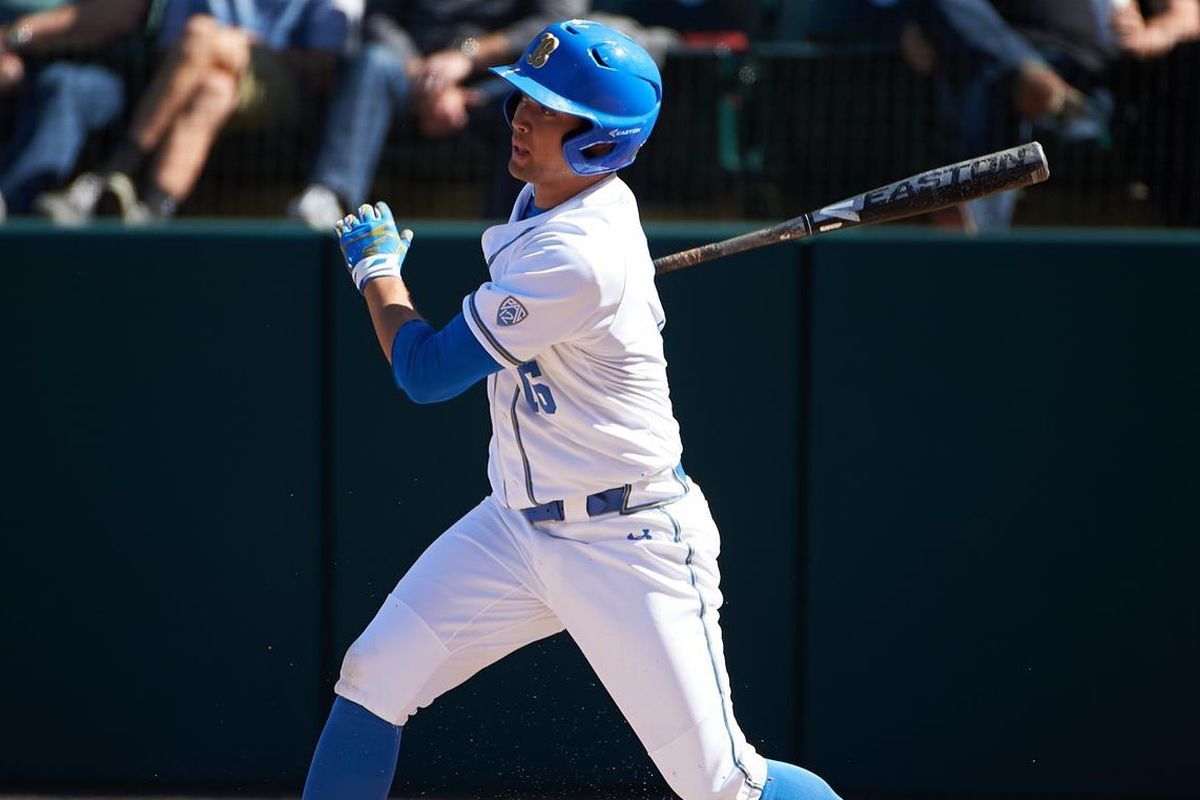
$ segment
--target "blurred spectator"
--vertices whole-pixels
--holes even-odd
[[[622,17],[636,21],[641,26],[664,28],[681,32],[753,30],[763,16],[762,4],[737,0],[593,0],[589,19],[596,19],[601,16]]]
[[[1200,3],[1196,0],[1162,0],[1147,3],[1149,17],[1144,16],[1141,8],[1132,0],[1110,0],[1114,10],[1112,20],[1113,29],[1119,49],[1129,56],[1140,59],[1165,56],[1177,45],[1183,42],[1200,38]]]
[[[289,214],[316,228],[326,228],[342,215],[343,208],[353,208],[365,201],[392,120],[411,110],[422,135],[436,138],[452,134],[465,127],[473,110],[502,99],[508,92],[504,81],[483,79],[485,67],[512,61],[544,26],[556,20],[586,16],[589,0],[411,0],[404,11],[372,13],[366,23],[367,44],[346,70],[335,91],[309,185],[289,206]]]
[[[1200,0],[1159,0],[1138,4],[1129,0],[928,0],[913,5],[913,23],[902,35],[902,49],[913,68],[933,74],[939,129],[952,159],[962,159],[1015,145],[1044,133],[1068,142],[1106,139],[1114,102],[1106,84],[1107,67],[1122,54],[1143,59],[1166,54],[1179,42],[1200,35]],[[959,209],[962,225],[969,230],[1000,230],[1010,227],[1017,195],[1010,192],[975,201]]]
[[[327,90],[361,9],[361,0],[168,0],[158,42],[168,50],[144,96],[140,99],[124,141],[113,151],[98,173],[85,173],[60,192],[39,197],[38,207],[58,222],[75,223],[91,217],[105,191],[113,194],[126,221],[135,222],[172,216],[197,182],[217,135],[228,124],[255,130],[267,123],[297,121],[313,95]],[[136,191],[133,176],[153,156],[142,193]]]
[[[113,123],[125,108],[125,87],[122,74],[132,63],[132,52],[141,42],[125,36],[140,27],[150,0],[84,0],[75,4],[64,0],[0,0],[0,96],[0,107],[15,111],[9,119],[12,128],[0,131],[9,134],[0,157],[0,220],[8,213],[25,214],[38,192],[62,183],[71,173],[89,134]]]

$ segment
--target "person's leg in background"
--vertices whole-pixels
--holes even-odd
[[[1032,138],[1032,120],[1075,116],[1086,104],[1086,97],[1062,76],[1046,55],[1007,22],[987,0],[935,0],[919,7],[913,18],[937,55],[933,78],[937,132],[946,150],[945,160],[963,160],[1019,144]],[[959,207],[962,225],[969,231],[1004,230],[1010,228],[1018,196],[1012,191],[977,200]]]
[[[1014,111],[1008,97],[1011,90],[1011,81],[1003,76],[970,76],[962,79],[939,72],[934,78],[935,94],[935,117],[941,139],[949,148],[947,161],[964,160],[1015,145],[1028,138],[1028,126]],[[1018,196],[1017,192],[1003,192],[963,204],[958,210],[963,228],[969,232],[1006,230],[1010,228]]]
[[[181,41],[171,48],[139,103],[124,139],[107,158],[97,174],[85,173],[62,192],[39,197],[43,210],[58,221],[85,220],[92,215],[105,187],[115,192],[127,217],[145,214],[138,208],[132,178],[150,155],[180,130],[183,119],[195,129],[192,144],[199,147],[199,165],[207,156],[207,148],[228,111],[223,110],[228,103],[229,85],[236,87],[250,62],[250,38],[242,29],[222,27],[208,15],[194,15],[188,19]],[[171,145],[170,168],[156,167],[156,179],[170,173],[165,179],[172,187],[150,187],[151,214],[169,215],[196,178],[187,179],[189,172],[199,173],[190,156],[178,157],[179,149]]]
[[[370,43],[348,64],[333,94],[308,188],[289,205],[289,214],[316,228],[330,227],[342,214],[343,204],[352,209],[365,201],[389,131],[395,118],[407,111],[410,94],[409,59],[403,51],[381,43]]]
[[[124,109],[125,93],[122,77],[102,66],[61,61],[50,64],[33,74],[18,105],[16,127],[0,161],[0,189],[10,214],[23,214],[31,209],[34,198],[41,192],[60,184],[68,178],[89,135],[113,123]]]
[[[190,194],[202,171],[220,129],[238,105],[239,77],[226,70],[212,70],[193,93],[190,103],[177,115],[158,149],[151,168],[143,198],[145,209],[152,217],[168,217],[173,215],[180,202]]]

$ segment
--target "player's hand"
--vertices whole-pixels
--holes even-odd
[[[381,277],[401,278],[401,268],[413,237],[413,232],[408,229],[398,231],[390,208],[383,201],[373,205],[363,204],[355,214],[351,214],[334,224],[347,268],[357,289],[361,293],[368,282]]]

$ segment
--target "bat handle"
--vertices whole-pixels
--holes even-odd
[[[704,245],[657,259],[653,263],[658,276],[675,270],[778,242],[808,237],[812,235],[813,227],[811,216],[807,213],[799,217],[791,219],[768,228],[755,231],[725,240]]]

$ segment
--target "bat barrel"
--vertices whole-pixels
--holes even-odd
[[[883,223],[932,212],[1000,192],[1023,188],[1047,180],[1049,176],[1049,167],[1041,143],[1034,142],[924,172],[872,191],[866,192],[773,226],[657,259],[653,262],[658,275],[717,258],[775,243],[862,225]]]
[[[1034,142],[927,171],[831,205],[811,213],[817,234],[848,227],[889,222],[931,212],[1001,192],[1023,188],[1046,180],[1049,176],[1049,168],[1042,146]]]

